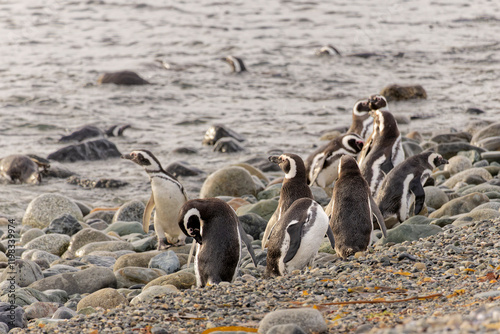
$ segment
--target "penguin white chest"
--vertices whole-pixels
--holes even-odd
[[[151,180],[151,184],[156,210],[154,220],[162,225],[165,231],[169,234],[180,234],[181,231],[177,223],[177,216],[182,205],[186,202],[186,198],[180,187],[175,183],[167,179],[156,177]]]

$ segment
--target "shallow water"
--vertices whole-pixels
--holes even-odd
[[[395,114],[437,116],[424,120],[415,120],[401,127],[402,132],[417,130],[424,132],[461,130],[473,119],[497,120],[500,85],[500,2],[496,1],[371,1],[262,1],[144,1],[138,4],[133,1],[47,1],[43,7],[36,1],[0,0],[0,74],[0,156],[16,153],[34,153],[44,156],[64,146],[57,142],[60,137],[85,124],[93,124],[104,128],[119,123],[132,124],[123,137],[111,139],[123,154],[137,148],[151,149],[165,166],[176,160],[184,160],[210,173],[222,166],[258,155],[266,157],[269,150],[276,148],[306,156],[319,141],[320,132],[350,124],[350,110],[356,100],[378,92],[389,83],[421,84],[428,93],[428,100],[393,103],[389,107]],[[89,179],[116,178],[128,181],[132,185],[119,189],[83,189],[59,179],[46,179],[41,186],[0,184],[0,216],[21,218],[29,202],[41,193],[58,192],[91,205],[112,207],[132,199],[146,200],[149,196],[148,179],[142,168],[127,161],[112,159],[107,161],[64,164],[70,169]],[[214,123],[222,123],[246,137],[246,153],[226,155],[212,152],[211,147],[201,147],[204,132]],[[133,87],[93,86],[100,73],[124,69],[133,70],[156,85]],[[374,52],[382,56],[365,59],[355,57],[317,58],[313,52],[324,44],[332,44],[343,53]],[[235,76],[219,58],[228,54],[243,57],[250,73]],[[186,185],[190,197],[196,197],[205,176],[180,179]],[[169,153],[180,146],[198,148],[200,154],[188,156]],[[487,113],[476,117],[464,112],[469,107],[481,108]],[[163,69],[156,60],[171,64],[171,70]]]

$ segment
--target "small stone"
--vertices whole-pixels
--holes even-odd
[[[255,241],[260,238],[260,234],[264,232],[267,225],[267,221],[257,214],[252,212],[242,215],[238,217],[241,224],[246,233],[251,235]]]
[[[283,325],[276,325],[270,328],[269,329],[266,333],[267,334],[305,334],[307,333],[303,331],[301,327],[295,324],[285,324]]]
[[[0,282],[8,280],[12,277],[12,272],[16,273],[15,278],[15,284],[21,287],[25,287],[38,280],[43,278],[42,272],[39,266],[33,261],[20,259],[16,259],[13,264],[11,263],[8,270],[4,270],[0,277]]]
[[[472,167],[472,162],[467,158],[463,156],[455,156],[453,157],[452,157],[448,160],[449,164],[445,165],[444,170],[449,172],[451,176],[468,169]]]
[[[139,284],[146,284],[159,277],[166,275],[165,271],[158,269],[154,269],[139,267],[126,267],[118,270],[114,272],[115,276],[117,280],[117,284],[118,288],[128,288],[134,285]]]
[[[471,144],[475,145],[480,141],[483,139],[491,137],[499,136],[500,134],[500,122],[496,122],[480,129],[474,134],[471,140]]]
[[[45,234],[41,229],[37,228],[32,228],[22,234],[21,237],[20,241],[21,245],[25,245],[32,240],[36,238]]]
[[[75,311],[67,307],[63,306],[57,309],[52,316],[52,319],[70,319],[76,316],[77,314]]]
[[[386,244],[390,242],[399,243],[406,241],[418,240],[441,232],[443,230],[439,227],[434,225],[423,225],[421,224],[417,225],[413,225],[403,224],[392,229],[387,231],[387,238],[383,238],[376,243],[379,244]]]
[[[141,223],[137,221],[116,221],[107,227],[103,232],[108,234],[110,232],[114,232],[121,236],[129,235],[134,233],[138,233],[143,235],[145,234],[142,223]]]
[[[70,237],[66,235],[62,234],[47,234],[34,239],[25,245],[25,248],[29,250],[34,249],[38,250],[42,250],[55,255],[60,256],[67,250],[70,243]]]
[[[452,216],[460,214],[469,212],[478,206],[484,203],[489,202],[489,198],[485,195],[477,192],[465,196],[454,199],[450,201],[444,205],[439,209],[433,212],[428,216],[431,218],[439,218],[445,216]]]
[[[177,288],[181,290],[190,288],[196,285],[196,278],[194,274],[184,271],[180,271],[175,273],[168,275],[163,276],[156,279],[147,284],[143,289],[146,289],[152,286],[158,285],[162,286],[167,285],[173,285]]]
[[[165,251],[167,252],[163,252],[157,255],[150,260],[148,267],[155,269],[159,269],[163,271],[167,274],[174,273],[180,269],[180,263],[178,258],[176,254],[170,250]]]
[[[70,252],[74,253],[82,247],[92,242],[106,241],[110,241],[115,240],[104,233],[100,231],[95,230],[91,228],[85,228],[77,233],[71,237],[70,244],[68,248]]]
[[[260,323],[259,328],[259,333],[267,333],[273,327],[277,325],[283,325],[294,324],[298,326],[306,333],[324,333],[328,332],[325,320],[318,310],[310,308],[302,308],[300,309],[289,309],[277,310],[267,314]]]
[[[429,207],[433,208],[434,209],[438,209],[440,208],[449,201],[449,199],[445,192],[441,189],[437,187],[431,186],[427,186],[429,187],[424,187],[425,197],[425,204]]]
[[[136,253],[126,254],[119,257],[115,263],[113,270],[116,271],[123,268],[128,267],[140,267],[147,268],[151,259],[155,256],[161,253],[160,251],[155,250],[142,253]]]
[[[59,303],[49,302],[35,302],[27,307],[25,310],[25,314],[28,321],[29,320],[39,318],[51,317],[54,313],[59,307]]]
[[[272,199],[267,200],[262,200],[256,203],[240,207],[236,212],[238,216],[242,216],[250,213],[254,213],[258,215],[267,221],[271,218],[275,211],[278,206],[279,201]]]
[[[427,266],[424,264],[426,263],[418,262],[414,264],[414,268],[415,268],[420,271],[423,271],[427,269]]]
[[[125,203],[118,209],[113,217],[112,224],[119,221],[126,222],[142,222],[143,214],[144,214],[145,206],[143,202],[137,200],[133,200]]]
[[[173,285],[167,284],[160,286],[149,286],[151,287],[146,286],[143,290],[138,296],[134,297],[130,303],[132,305],[136,305],[140,303],[149,303],[153,301],[157,297],[167,295],[175,295],[179,293],[179,290]]]
[[[0,323],[4,323],[7,324],[9,330],[16,327],[23,328],[27,326],[27,322],[25,316],[25,312],[22,307],[16,305],[12,305],[6,302],[0,302]]]
[[[81,225],[76,218],[69,214],[65,214],[53,220],[45,230],[45,234],[63,234],[71,236],[83,229]]]
[[[76,256],[81,257],[89,254],[94,251],[108,251],[113,252],[121,250],[129,250],[133,251],[134,247],[128,242],[124,241],[102,241],[100,242],[93,242],[86,245],[82,247],[75,252]]]
[[[105,288],[92,293],[86,297],[82,298],[78,304],[76,310],[78,311],[83,308],[90,306],[95,308],[97,307],[101,307],[106,310],[115,308],[121,304],[128,304],[127,299],[123,296],[115,289],[109,288]]]
[[[492,298],[500,296],[500,290],[493,290],[489,291],[480,293],[474,295],[474,298],[483,299],[488,298]]]
[[[64,196],[57,194],[50,193],[48,194],[43,194],[31,201],[27,208],[22,221],[22,224],[42,229],[48,226],[55,219],[65,214],[70,214],[78,220],[82,220],[83,216],[81,211],[74,201]]]
[[[103,74],[98,78],[97,83],[100,84],[107,84],[112,83],[118,85],[123,85],[127,86],[134,85],[147,85],[151,83],[141,77],[136,73],[132,71],[119,71],[117,72],[108,72]]]

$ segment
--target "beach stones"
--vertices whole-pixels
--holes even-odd
[[[77,311],[89,306],[96,308],[97,307],[101,307],[105,309],[111,309],[115,308],[121,304],[128,304],[127,299],[119,293],[116,289],[110,288],[106,288],[96,291],[89,295],[85,297],[78,303],[77,307]]]
[[[156,279],[147,284],[144,288],[144,290],[152,286],[158,285],[161,286],[170,285],[174,285],[178,289],[182,290],[191,288],[192,286],[196,285],[196,279],[195,275],[189,272],[184,271],[180,271],[175,273],[168,275],[163,276]]]
[[[140,267],[126,267],[118,270],[114,272],[117,282],[117,288],[128,288],[131,286],[138,284],[146,284],[157,278],[167,274],[163,270],[157,269],[148,268]]]
[[[322,315],[318,310],[310,308],[302,308],[298,309],[286,309],[278,310],[268,313],[262,320],[259,325],[259,333],[267,333],[273,327],[277,325],[283,325],[294,324],[301,328],[304,332],[309,334],[318,333],[327,333],[328,331],[325,320]]]
[[[175,178],[183,177],[196,176],[204,173],[205,172],[200,169],[195,167],[184,161],[177,161],[168,165],[165,169],[168,173],[172,174]]]
[[[112,84],[129,86],[134,85],[146,85],[151,83],[141,77],[136,73],[132,71],[119,71],[117,72],[108,72],[103,74],[98,78],[97,83],[100,84],[107,84],[112,83]]]
[[[429,187],[424,187],[425,197],[425,204],[429,207],[436,209],[438,209],[443,205],[449,201],[449,199],[445,192],[441,189],[437,187],[431,186],[427,186]]]
[[[57,309],[52,316],[52,319],[70,319],[77,315],[77,313],[73,310],[67,307],[63,306]]]
[[[53,220],[45,230],[45,234],[63,234],[71,236],[83,229],[81,225],[76,218],[69,214],[65,214]]]
[[[103,160],[111,158],[117,158],[121,156],[121,154],[118,150],[115,144],[106,139],[99,139],[86,142],[80,144],[70,145],[60,149],[48,155],[48,159],[55,160],[61,162],[89,161],[98,160]]]
[[[78,249],[75,253],[76,256],[81,257],[89,254],[95,251],[107,251],[114,252],[122,250],[129,250],[133,251],[134,247],[128,242],[124,241],[103,241],[99,242],[92,242]]]
[[[59,303],[49,302],[39,302],[37,301],[30,305],[25,309],[25,313],[27,320],[29,320],[39,318],[51,317],[54,313],[59,307]]]
[[[254,240],[258,240],[261,233],[264,232],[267,225],[267,221],[257,214],[252,212],[242,215],[238,217],[242,226],[246,233],[252,236]]]
[[[33,261],[20,259],[16,259],[13,265],[13,268],[5,269],[0,277],[0,282],[8,280],[10,281],[13,277],[15,280],[15,284],[21,287],[25,287],[28,286],[32,283],[43,278],[42,272],[39,266]]]
[[[180,264],[179,259],[175,253],[170,250],[161,253],[152,258],[149,263],[148,267],[154,269],[159,269],[168,274],[174,273],[180,269]]]
[[[86,245],[93,242],[105,241],[109,241],[114,240],[113,238],[100,231],[91,228],[87,228],[80,231],[71,237],[70,244],[68,250],[74,254],[77,250]]]
[[[454,199],[445,204],[439,209],[433,212],[428,216],[431,218],[439,218],[445,216],[453,216],[455,215],[469,212],[478,206],[484,203],[489,202],[489,198],[485,195],[477,192],[465,196]]]
[[[0,302],[0,323],[6,324],[9,330],[17,327],[21,328],[26,327],[27,323],[25,315],[25,312],[22,307],[5,302]]]
[[[243,195],[256,195],[256,187],[251,175],[248,171],[240,167],[226,167],[215,172],[207,177],[200,191],[200,198],[207,198],[221,196],[241,197]]]
[[[456,174],[451,177],[446,181],[442,185],[451,189],[454,188],[457,183],[461,182],[465,182],[465,180],[469,177],[474,176],[478,176],[482,178],[487,181],[492,179],[492,176],[486,169],[482,168],[472,168],[465,170]]]
[[[453,133],[439,134],[432,137],[431,138],[430,140],[439,144],[445,143],[462,142],[469,143],[472,137],[471,133],[465,132],[455,132]]]
[[[387,238],[383,238],[376,243],[386,244],[390,242],[399,243],[406,241],[418,240],[441,232],[443,230],[438,226],[434,225],[420,224],[402,224],[387,231]]]
[[[83,219],[82,213],[78,206],[70,199],[62,195],[49,193],[50,194],[43,194],[31,201],[27,208],[22,221],[22,224],[42,229],[49,226],[50,223],[55,219],[65,214],[73,215],[78,221]]]
[[[209,128],[206,132],[204,136],[202,143],[204,145],[215,145],[221,138],[226,137],[233,138],[238,141],[241,142],[245,140],[242,136],[230,129],[220,124],[216,124]]]
[[[112,224],[118,221],[122,221],[129,222],[127,221],[138,222],[142,222],[143,215],[144,213],[145,207],[144,203],[138,200],[134,200],[125,203],[118,209],[113,217]]]
[[[24,246],[29,250],[31,249],[42,250],[55,255],[60,256],[68,249],[70,242],[70,237],[66,235],[60,234],[46,234],[32,240]]]
[[[495,219],[500,217],[500,212],[497,210],[484,208],[482,209],[475,209],[468,213],[466,213],[461,216],[452,223],[452,225],[457,226],[461,226],[466,225],[470,223],[477,222],[490,219]]]
[[[457,155],[452,157],[448,160],[449,164],[445,165],[444,170],[449,172],[451,174],[449,175],[454,175],[465,170],[472,168],[472,163],[469,159],[464,156]]]
[[[500,122],[496,122],[480,129],[474,134],[471,140],[471,144],[476,145],[482,140],[486,138],[500,136]]]
[[[131,305],[135,305],[141,303],[149,303],[154,299],[161,296],[170,295],[176,295],[179,291],[175,286],[171,285],[163,285],[161,286],[157,286],[145,287],[141,293],[132,299],[130,303]]]
[[[469,151],[473,150],[480,154],[486,150],[484,149],[467,143],[461,142],[455,142],[449,143],[439,144],[431,148],[431,150],[442,155],[444,159],[449,159],[454,156],[457,156],[458,152],[465,151]]]
[[[141,234],[145,234],[142,223],[141,223],[137,221],[116,221],[107,227],[103,232],[107,233],[110,232],[114,232],[118,234],[120,236],[129,235],[135,233]]]
[[[262,200],[254,204],[250,204],[248,205],[242,206],[236,210],[237,216],[242,216],[250,213],[254,213],[258,215],[264,219],[264,220],[268,221],[275,211],[278,206],[279,201],[272,199],[267,200]]]
[[[427,99],[427,93],[421,85],[416,85],[402,86],[395,84],[391,85],[388,85],[381,90],[380,95],[382,95],[389,101],[396,101],[414,99]]]
[[[41,291],[56,289],[61,289],[65,291],[70,295],[77,293],[82,294],[87,293],[91,293],[98,290],[109,287],[116,288],[116,278],[111,270],[103,267],[91,267],[87,269],[72,273],[65,273],[44,278],[33,283],[28,287]]]
[[[21,245],[25,245],[30,241],[36,238],[45,234],[41,229],[36,228],[32,228],[27,231],[23,233],[22,234],[20,240]]]
[[[149,263],[152,258],[161,253],[162,252],[155,250],[142,253],[132,253],[123,255],[118,258],[113,268],[114,271],[127,267],[140,267],[147,268]]]

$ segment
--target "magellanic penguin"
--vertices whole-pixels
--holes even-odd
[[[384,219],[395,216],[400,223],[409,218],[411,207],[414,204],[413,216],[419,214],[423,207],[425,199],[425,194],[423,186],[434,169],[449,162],[440,155],[433,152],[424,152],[408,158],[389,172],[382,183],[378,193],[376,197],[376,201]]]
[[[352,122],[350,127],[347,132],[352,133],[358,134],[364,141],[368,138],[372,132],[373,128],[373,123],[374,119],[370,115],[370,109],[368,100],[362,100],[355,103],[352,112]]]
[[[285,153],[279,156],[270,156],[269,160],[274,163],[278,164],[285,173],[285,175],[280,193],[280,197],[278,206],[271,218],[270,218],[266,227],[262,241],[262,247],[265,248],[271,232],[276,223],[291,205],[295,200],[302,198],[313,198],[311,190],[307,184],[306,168],[302,158],[295,154]]]
[[[42,179],[39,170],[40,163],[38,163],[36,159],[29,157],[25,155],[19,155],[10,155],[0,160],[0,176],[4,177],[9,181],[13,183],[17,182],[31,184],[40,184]],[[43,167],[47,168],[50,166],[45,164]]]
[[[362,149],[364,141],[359,135],[352,133],[347,133],[330,141],[329,143],[319,148],[308,157],[305,162],[309,185],[317,184],[320,187],[324,188],[332,184],[337,179],[338,164],[342,155],[346,154],[356,156]]]
[[[310,198],[303,198],[295,201],[278,221],[271,233],[268,245],[267,262],[264,277],[271,277],[283,275],[290,273],[294,270],[301,270],[307,266],[311,266],[326,233],[329,225],[328,217],[320,205]]]
[[[186,236],[179,227],[177,219],[180,208],[188,199],[183,186],[175,177],[163,169],[158,159],[149,150],[134,150],[130,154],[122,155],[123,159],[131,160],[144,168],[150,178],[152,193],[144,211],[143,222],[143,228],[146,233],[149,229],[150,219],[153,209],[156,208],[154,218],[154,226],[158,239],[158,249],[167,248],[174,244],[183,244]]]
[[[327,45],[323,46],[314,53],[318,56],[332,56],[336,55],[340,56],[341,54],[338,50],[338,49],[331,45]]]
[[[221,200],[216,198],[190,200],[185,203],[179,212],[178,225],[185,234],[194,238],[197,243],[197,252],[194,265],[195,273],[198,287],[202,287],[208,284],[217,284],[223,281],[232,282],[237,275],[239,263],[241,255],[241,245],[240,238],[244,240],[255,264],[256,264],[255,257],[253,250],[235,212],[228,204]]]
[[[247,70],[243,61],[241,58],[235,57],[230,55],[228,56],[220,59],[228,63],[231,67],[233,73],[239,73],[246,72]]]
[[[365,143],[362,150],[359,155],[358,160],[361,173],[368,183],[371,190],[371,194],[375,196],[386,174],[392,169],[404,160],[404,152],[402,148],[401,137],[397,124],[393,116],[390,112],[384,110],[387,106],[387,102],[383,96],[371,96],[369,100],[369,105],[372,110],[370,113],[374,119],[374,123],[373,132]]]
[[[356,161],[352,156],[344,155],[341,159],[339,166],[339,176],[335,184],[331,200],[327,207],[327,213],[330,213],[330,219],[329,223],[332,230],[335,243],[334,248],[337,254],[344,259],[351,255],[361,251],[365,251],[371,243],[371,238],[374,227],[373,224],[373,214],[377,220],[384,236],[386,236],[386,229],[384,220],[376,204],[371,195],[369,186],[361,174],[360,170]]]

